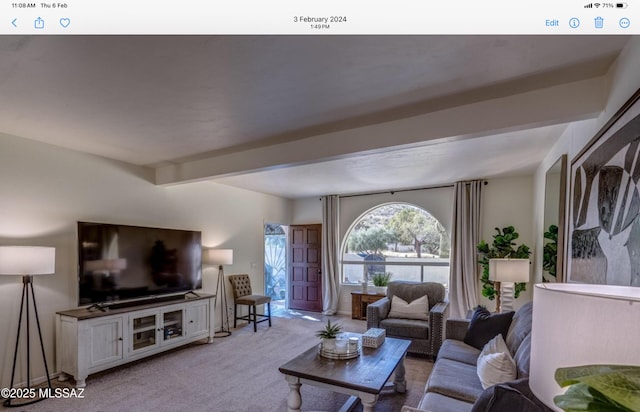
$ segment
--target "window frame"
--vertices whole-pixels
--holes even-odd
[[[403,205],[419,209],[425,212],[431,216],[444,228],[444,227],[436,217],[423,207],[407,202],[385,202],[370,208],[357,217],[351,224],[345,233],[340,246],[339,264],[340,268],[340,286],[354,286],[360,283],[344,283],[344,265],[359,265],[363,266],[370,265],[379,265],[379,263],[373,262],[367,264],[359,260],[346,260],[344,259],[348,246],[348,239],[354,229],[361,220],[373,211],[382,207],[390,205]],[[450,257],[448,258],[433,258],[442,260],[438,261],[412,262],[391,262],[385,261],[383,266],[411,266],[420,268],[420,282],[425,282],[425,267],[446,267],[450,268]],[[449,278],[445,287],[447,287],[450,280],[450,272]],[[448,232],[449,240],[451,237],[449,232]]]

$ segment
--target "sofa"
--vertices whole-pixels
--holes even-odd
[[[445,289],[442,284],[434,282],[425,282],[393,281],[388,283],[387,296],[367,306],[367,329],[374,328],[380,328],[385,330],[386,336],[411,340],[411,346],[407,349],[409,353],[426,356],[436,357],[443,340],[444,322],[448,316],[449,310],[449,304],[445,299]],[[428,307],[423,320],[389,317],[393,297],[397,296],[410,303],[426,295],[428,300]]]
[[[515,381],[483,389],[477,370],[477,362],[481,350],[469,345],[464,342],[469,327],[470,319],[448,319],[445,328],[447,337],[441,347],[425,388],[425,392],[417,408],[404,406],[403,412],[416,411],[448,412],[485,411],[549,411],[531,392],[528,383],[532,317],[532,301],[521,307],[514,315],[507,332],[505,342],[516,364],[517,376]]]

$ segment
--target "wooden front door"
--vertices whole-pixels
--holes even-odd
[[[322,312],[322,281],[321,252],[321,225],[296,225],[290,226],[290,250],[289,309]]]

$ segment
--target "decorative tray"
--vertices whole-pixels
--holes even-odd
[[[321,356],[326,358],[339,360],[343,360],[352,359],[358,357],[361,353],[361,347],[359,344],[356,350],[348,350],[348,348],[346,352],[337,352],[333,350],[324,349],[321,343],[319,346],[319,352]]]

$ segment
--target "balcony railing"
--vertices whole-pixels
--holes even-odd
[[[374,262],[366,262],[363,260],[341,260],[342,284],[359,284],[367,278],[367,274],[376,271],[383,267],[385,272],[391,272],[391,280],[402,280],[424,282],[439,282],[448,288],[449,278],[449,259],[441,258],[389,258],[384,261]]]

